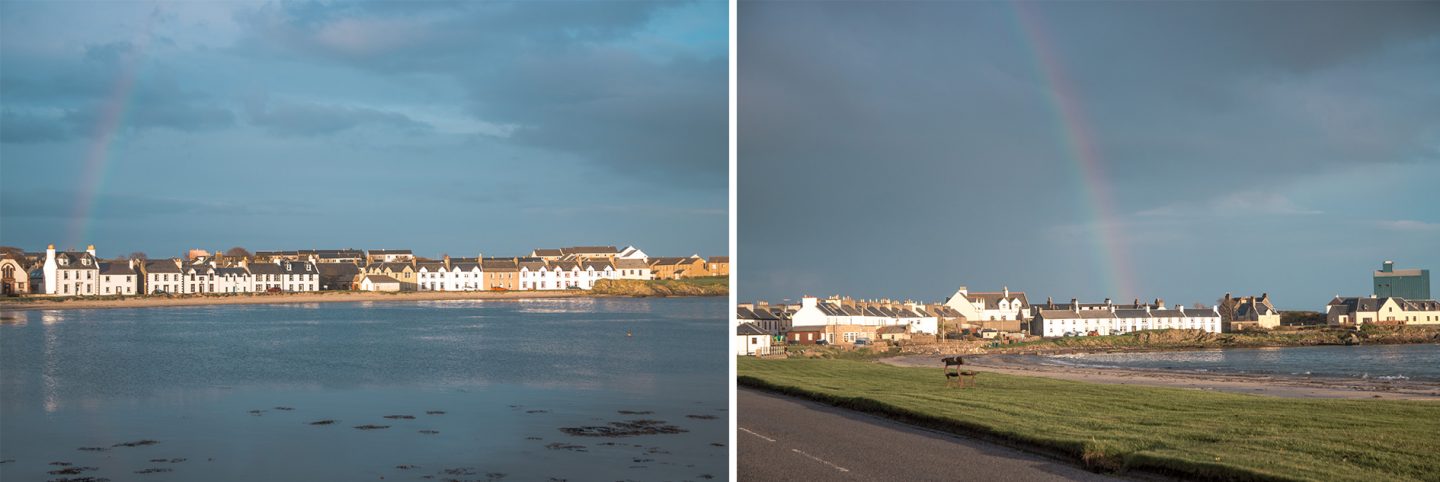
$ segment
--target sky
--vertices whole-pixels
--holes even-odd
[[[740,300],[796,300],[805,295],[942,301],[962,285],[973,291],[1024,290],[1030,302],[1117,299],[1213,304],[1227,292],[1245,296],[1269,293],[1279,309],[1320,310],[1334,295],[1369,296],[1372,272],[1389,258],[1400,268],[1426,268],[1440,276],[1440,5],[1421,2],[908,2],[743,2],[738,13],[738,212],[736,286]]]
[[[726,2],[69,2],[0,2],[0,244],[41,251],[52,242],[62,249],[95,244],[102,258],[142,251],[153,257],[178,256],[185,249],[410,249],[423,256],[524,255],[533,248],[581,245],[636,245],[652,255],[722,255],[728,252],[728,18]]]

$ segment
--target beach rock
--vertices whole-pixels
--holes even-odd
[[[719,417],[712,415],[698,415],[692,414],[687,416],[687,418],[703,420],[713,420]]]
[[[99,452],[110,450],[108,448],[102,447],[81,447],[76,450],[84,451]]]
[[[354,426],[355,429],[364,430],[371,430],[386,429],[390,426],[369,424]]]
[[[619,410],[618,413],[624,415],[646,415],[653,414],[653,411],[647,411],[649,410],[644,411],[624,410]]]
[[[66,468],[48,471],[47,473],[51,475],[76,475],[85,472],[98,470],[99,468],[83,466],[70,466]]]
[[[309,425],[330,425],[336,423],[336,420],[329,419],[320,420],[311,422],[309,422]]]
[[[145,474],[158,473],[173,472],[173,468],[147,468],[140,470],[134,471],[135,474]]]
[[[160,443],[158,441],[145,439],[137,441],[119,443],[112,446],[113,447],[133,447],[153,445]]]
[[[292,411],[295,409],[291,407],[278,406],[273,408],[276,410],[287,411]]]
[[[402,419],[407,420],[412,420],[416,418],[411,415],[387,415],[382,418],[397,420]]]
[[[446,414],[446,411],[434,410],[424,412],[428,415],[442,415]]]
[[[418,433],[431,435],[441,433],[437,430],[433,430],[427,429],[425,430],[419,430]]]

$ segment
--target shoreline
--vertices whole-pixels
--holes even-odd
[[[593,293],[587,291],[567,290],[561,291],[480,291],[445,292],[440,291],[387,293],[383,292],[355,292],[343,291],[272,294],[241,294],[208,296],[204,295],[176,297],[135,297],[115,299],[67,299],[63,301],[44,299],[24,302],[0,301],[0,312],[11,311],[146,308],[222,305],[363,302],[443,301],[450,300],[516,300],[537,299],[626,297],[618,295]]]
[[[966,355],[966,369],[1015,375],[1104,384],[1176,388],[1293,398],[1369,399],[1440,401],[1440,383],[1421,381],[1377,380],[1301,377],[1297,376],[1206,373],[1122,368],[1090,368],[1068,367],[1011,361],[1002,362],[988,355]],[[903,356],[881,359],[877,362],[893,366],[941,368],[940,356]]]

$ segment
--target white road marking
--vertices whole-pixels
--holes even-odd
[[[836,469],[841,472],[849,472],[849,470],[814,456],[797,449],[792,448],[792,452],[793,451],[806,457],[824,464]]]
[[[769,442],[776,442],[776,440],[762,435],[742,427],[738,427],[738,429],[745,432],[765,440]]]

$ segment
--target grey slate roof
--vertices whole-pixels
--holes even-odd
[[[105,275],[132,275],[136,274],[135,270],[126,262],[112,261],[110,262],[104,262],[100,263],[100,274]]]
[[[737,326],[737,336],[767,336],[769,334],[750,323],[744,323]]]

